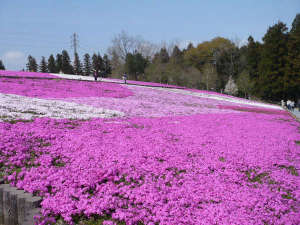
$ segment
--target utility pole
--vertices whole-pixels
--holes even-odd
[[[76,33],[73,33],[72,37],[71,35],[71,46],[74,50],[74,58],[77,53],[77,49],[79,40],[78,39],[78,35]]]

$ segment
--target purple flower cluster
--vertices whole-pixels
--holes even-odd
[[[127,88],[119,84],[114,83],[92,82],[85,82],[74,80],[52,80],[42,79],[12,78],[0,78],[0,91],[1,93],[21,95],[23,96],[49,99],[56,98],[86,97],[104,97],[121,98],[128,97],[134,94]]]
[[[286,114],[270,114],[251,112],[208,114],[185,116],[153,118],[95,119],[88,121],[58,120],[46,118],[37,119],[30,123],[0,123],[0,143],[2,171],[10,182],[20,188],[43,197],[42,207],[44,216],[61,216],[71,225],[75,216],[93,217],[95,215],[109,215],[112,221],[123,221],[127,224],[136,224],[140,222],[146,224],[299,224],[300,196],[299,170],[300,164],[300,147],[296,141],[300,139],[299,124]],[[106,225],[114,223],[106,221]]]

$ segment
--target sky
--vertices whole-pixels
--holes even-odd
[[[1,0],[0,7],[0,58],[8,70],[19,70],[25,67],[27,58],[29,54],[35,57],[39,63],[42,55],[48,58],[50,54],[58,54],[65,48],[72,56],[71,37],[74,32],[78,35],[79,43],[78,53],[81,58],[86,53],[99,52],[103,55],[111,44],[111,40],[118,34],[124,31],[133,36],[140,36],[144,39],[157,44],[162,43],[179,42],[181,47],[192,41],[195,44],[210,40],[218,36],[241,41],[245,43],[249,35],[253,36],[255,40],[261,41],[268,28],[281,20],[290,28],[293,20],[300,11],[300,0],[187,0],[72,0],[25,0]]]

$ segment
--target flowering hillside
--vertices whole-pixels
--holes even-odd
[[[172,89],[160,87],[125,85],[115,82],[93,82],[87,81],[14,78],[0,77],[0,127],[1,175],[11,184],[39,196],[43,197],[40,224],[52,223],[81,224],[256,224],[300,224],[300,182],[299,178],[300,158],[300,125],[280,107],[209,92],[184,89]]]

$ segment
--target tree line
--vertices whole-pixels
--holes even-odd
[[[121,74],[126,71],[131,79],[165,83],[179,85],[193,88],[211,90],[222,92],[244,97],[250,96],[270,101],[278,101],[282,99],[293,99],[295,100],[300,98],[300,14],[297,14],[293,22],[290,31],[283,22],[279,22],[269,27],[262,39],[263,42],[255,41],[253,37],[249,36],[247,44],[242,46],[238,40],[231,40],[221,37],[217,37],[209,41],[202,42],[195,46],[191,43],[185,48],[181,50],[177,45],[159,47],[152,45],[138,37],[133,37],[123,32],[113,39],[112,45],[109,49],[109,54],[111,59],[113,74]]]
[[[278,101],[282,99],[300,99],[300,14],[296,14],[289,31],[285,23],[279,21],[268,28],[260,43],[250,36],[246,45],[241,45],[240,40],[232,40],[222,37],[216,37],[211,40],[200,43],[195,46],[191,43],[181,50],[178,43],[157,45],[145,40],[139,36],[135,37],[130,35],[123,31],[112,39],[112,43],[107,52],[103,57],[98,53],[91,55],[85,53],[82,64],[76,53],[72,64],[67,51],[63,50],[61,54],[57,54],[55,58],[51,54],[47,61],[43,56],[39,66],[33,56],[28,56],[27,70],[44,72],[89,75],[96,70],[102,72],[104,77],[109,76],[120,78],[124,72],[128,73],[130,79],[164,83],[228,93],[234,95],[245,97],[254,97],[270,101]],[[0,59],[0,69],[5,67]]]
[[[72,63],[68,53],[65,49],[61,53],[57,53],[55,58],[52,53],[47,60],[44,56],[43,56],[39,65],[36,60],[33,56],[29,55],[27,61],[26,67],[27,71],[38,72],[36,71],[47,73],[47,72],[52,73],[59,73],[79,75],[83,75],[88,76],[92,74],[96,71],[104,77],[110,76],[108,75],[111,74],[111,68],[110,61],[107,54],[102,57],[99,52],[98,54],[94,53],[91,57],[87,52],[83,58],[83,63],[81,62],[79,57],[77,53],[75,53],[73,63]]]

